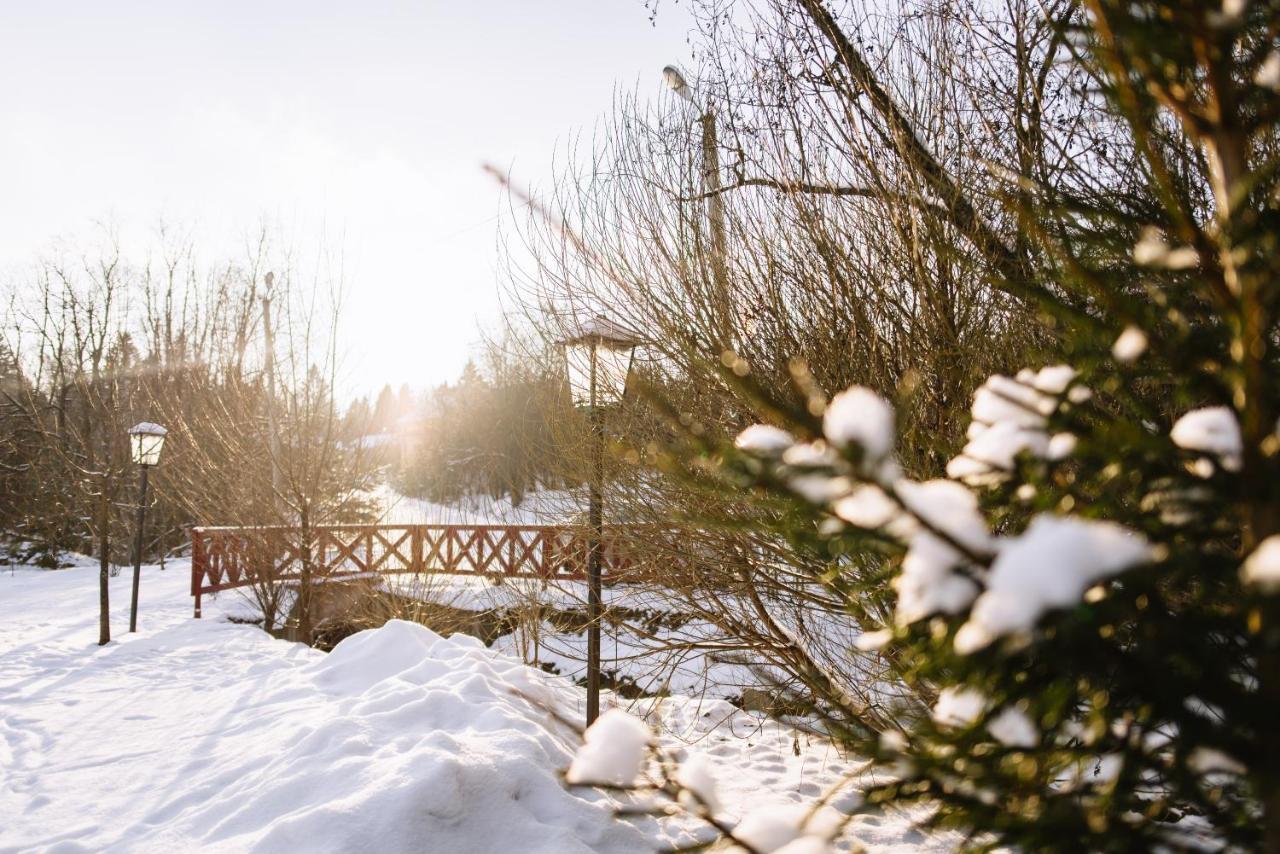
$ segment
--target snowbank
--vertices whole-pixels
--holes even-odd
[[[144,566],[139,633],[126,634],[129,572],[112,580],[114,643],[97,647],[97,569],[0,571],[0,852],[174,851],[341,852],[641,851],[705,840],[706,827],[680,820],[616,821],[609,796],[587,789],[566,790],[558,776],[571,762],[578,738],[548,715],[547,706],[576,721],[582,714],[584,691],[463,635],[445,639],[416,624],[397,622],[347,638],[327,655],[224,620],[242,606],[240,597],[223,595],[206,604],[204,620],[190,619],[189,563],[175,561],[166,572]],[[656,728],[660,743],[680,755],[701,754],[714,770],[725,812],[733,822],[789,804],[806,807],[862,765],[814,736],[715,699],[677,696],[636,701],[630,708]],[[952,850],[958,840],[949,835],[927,837],[911,827],[917,813],[855,815],[839,851],[861,844],[869,851]],[[831,804],[843,812],[861,803],[855,788],[848,788]],[[726,675],[713,668],[702,679]]]
[[[571,760],[575,739],[535,704],[559,705],[576,718],[577,691],[463,636],[446,640],[416,624],[397,622],[349,638],[328,655],[271,638],[253,627],[179,617],[156,607],[157,588],[183,590],[186,574],[172,570],[144,577],[143,631],[104,648],[95,646],[92,571],[22,572],[0,581],[0,803],[0,851],[454,851],[631,851],[646,846],[639,830],[613,820],[609,806],[591,793],[566,791],[556,774]],[[124,575],[113,584],[116,601],[126,603]],[[117,631],[127,625],[116,611]]]

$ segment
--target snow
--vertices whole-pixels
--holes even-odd
[[[855,648],[861,651],[877,651],[888,645],[893,640],[893,631],[888,629],[882,629],[862,633],[854,642]]]
[[[1020,372],[1019,379],[1030,384],[1039,391],[1054,395],[1061,395],[1079,373],[1070,365],[1059,365],[1047,366],[1034,373],[1030,371]]]
[[[776,850],[773,854],[825,854],[831,850],[830,845],[824,840],[818,837],[808,835],[795,840]]]
[[[1123,331],[1113,344],[1112,355],[1119,363],[1131,363],[1137,360],[1146,350],[1148,346],[1148,338],[1145,332],[1137,326],[1129,325]]]
[[[566,776],[568,782],[576,784],[595,784],[613,786],[635,786],[646,763],[647,750],[653,740],[653,734],[644,723],[620,709],[614,708],[606,711],[584,732],[584,744],[578,749]]]
[[[756,424],[745,429],[736,438],[735,445],[739,450],[764,456],[777,456],[792,446],[795,441],[794,437],[787,431],[771,425],[763,424]]]
[[[609,805],[589,793],[565,791],[556,774],[568,761],[575,738],[528,699],[564,704],[577,692],[467,638],[444,640],[417,624],[397,623],[349,638],[328,655],[273,638],[252,627],[190,617],[186,574],[175,567],[162,574],[150,568],[144,573],[140,631],[104,647],[96,647],[96,574],[90,571],[22,572],[0,579],[0,744],[0,851],[415,851],[428,839],[438,851],[629,851],[645,845],[640,831],[612,819]],[[117,578],[115,601],[127,603],[126,586]],[[116,609],[115,626],[124,626],[124,609]]]
[[[1148,227],[1143,229],[1133,249],[1133,258],[1135,263],[1142,266],[1150,266],[1158,263],[1166,257],[1168,252],[1168,246],[1158,228]]]
[[[1003,635],[1031,629],[1047,610],[1075,605],[1094,583],[1152,558],[1153,551],[1146,538],[1116,523],[1042,514],[1035,517],[1022,535],[1003,542],[991,567],[984,591],[978,598],[965,625],[958,631],[954,645],[962,655],[975,652]]]
[[[943,533],[971,551],[982,552],[990,547],[990,539],[985,522],[979,510],[976,496],[962,485],[942,478],[919,483],[903,480],[895,487],[904,505],[923,523]]]
[[[994,469],[1008,471],[1013,469],[1015,457],[1025,452],[1038,457],[1046,457],[1049,451],[1049,440],[1044,431],[1025,427],[1011,421],[1001,421],[980,432],[964,446],[962,455],[952,460],[947,469],[948,475],[956,479],[965,479],[975,474],[985,474]]]
[[[1078,402],[1089,391],[1081,386],[1071,386],[1078,374],[1075,369],[1067,365],[1051,365],[1036,371],[1025,369],[1014,378],[1001,375],[992,375],[975,393],[971,413],[973,419],[967,431],[968,442],[958,456],[948,463],[948,477],[976,486],[998,483],[1013,469],[1016,457],[1024,452],[1040,458],[1061,459],[1074,450],[1074,439],[1068,434],[1056,434],[1051,441],[1046,431],[1047,419],[1058,407],[1063,395]]]
[[[1133,258],[1136,265],[1176,270],[1189,269],[1198,265],[1200,260],[1197,250],[1190,246],[1172,248],[1166,243],[1163,233],[1157,227],[1149,226],[1143,229],[1133,251]]]
[[[901,509],[880,487],[873,485],[861,485],[854,489],[852,493],[834,502],[832,510],[841,519],[855,526],[869,530],[876,530],[888,526],[895,520],[904,517]]]
[[[1031,749],[1039,743],[1040,734],[1035,725],[1025,713],[1014,707],[1010,706],[1003,709],[987,723],[987,729],[996,740],[1007,747]]]
[[[1280,535],[1271,535],[1263,540],[1246,559],[1241,566],[1240,575],[1242,582],[1247,585],[1255,586],[1265,593],[1270,594],[1280,593]]]
[[[588,501],[586,490],[536,490],[528,492],[517,505],[509,496],[470,495],[449,503],[441,503],[403,495],[384,485],[374,495],[381,512],[379,521],[384,524],[408,525],[412,524],[535,525],[564,524],[585,513]]]
[[[698,803],[692,804],[693,808],[703,808],[713,815],[718,814],[723,809],[718,794],[718,787],[714,765],[704,754],[693,752],[680,764],[676,778],[678,784],[693,794]]]
[[[1073,453],[1078,443],[1078,438],[1073,434],[1066,431],[1053,435],[1047,444],[1046,455],[1048,459],[1056,461],[1064,459]]]
[[[842,476],[834,477],[818,473],[804,473],[790,476],[787,480],[788,487],[804,499],[815,504],[828,504],[849,494],[853,488],[853,483],[849,478]]]
[[[829,808],[810,810],[790,805],[758,810],[747,817],[733,829],[734,837],[763,854],[797,854],[801,852],[823,852],[831,850],[828,842],[839,830],[840,815]]]
[[[735,837],[763,854],[777,851],[800,837],[799,822],[803,820],[803,815],[792,809],[781,809],[775,808],[756,812],[743,820],[734,830]]]
[[[809,502],[817,504],[828,504],[849,494],[854,488],[853,481],[847,476],[829,474],[829,470],[840,467],[842,462],[831,445],[822,440],[794,444],[782,453],[781,461],[785,466],[784,475],[791,490]]]
[[[830,445],[823,441],[818,440],[813,442],[800,443],[786,449],[782,455],[782,462],[787,465],[802,468],[825,467],[831,467],[838,464],[839,458]]]
[[[911,819],[920,820],[930,811],[925,807],[907,812],[895,807],[867,812],[856,809],[863,804],[857,789],[862,761],[837,754],[816,737],[777,722],[755,718],[721,701],[708,701],[690,697],[675,697],[638,702],[631,710],[638,715],[647,704],[652,704],[645,720],[659,719],[663,745],[704,755],[716,769],[716,794],[723,808],[719,818],[739,828],[760,816],[783,815],[795,826],[814,810],[815,803],[825,797],[831,808],[816,811],[814,818],[804,825],[804,832],[828,838],[836,833],[840,821],[847,821],[847,830],[832,846],[839,851],[862,849],[871,852],[955,851],[960,845],[961,835],[949,832],[926,835],[910,826]],[[670,836],[673,843],[687,844],[706,837],[704,833],[691,833],[683,837]],[[855,787],[834,788],[843,780],[855,780]]]
[[[979,509],[976,496],[962,484],[941,478],[919,483],[903,478],[892,485],[897,502],[881,486],[863,485],[833,503],[832,510],[840,519],[866,529],[880,530],[908,544],[899,576],[893,582],[898,595],[895,622],[903,627],[938,612],[955,614],[967,607],[980,592],[973,580],[955,571],[969,563],[969,557],[989,554],[994,545]],[[892,636],[871,634],[857,643],[858,649],[877,649]]]
[[[390,447],[402,441],[402,435],[392,432],[363,434],[350,443],[352,447],[368,450]]]
[[[1238,761],[1218,750],[1205,747],[1197,747],[1192,751],[1187,760],[1187,765],[1198,774],[1219,774],[1242,775],[1247,774],[1247,769]]]
[[[1274,90],[1280,91],[1280,51],[1272,51],[1260,66],[1255,74],[1254,81],[1257,86]]]
[[[951,558],[954,552],[940,540],[926,534],[908,552],[903,562],[902,573],[893,581],[898,596],[895,617],[897,625],[905,626],[939,612],[953,614],[960,612],[971,603],[978,594],[978,588],[972,580],[949,571],[952,564]]]
[[[768,664],[768,656],[754,650],[724,651],[725,633],[702,617],[689,615],[683,601],[651,587],[607,584],[602,592],[607,615],[603,641],[604,669],[649,694],[669,692],[737,700],[746,688],[766,688],[788,677]],[[586,636],[582,629],[564,625],[547,611],[582,610],[586,597],[585,583],[562,580],[547,584],[535,579],[505,579],[500,585],[479,577],[423,576],[392,576],[381,579],[383,586],[402,595],[469,611],[507,611],[515,620],[515,630],[494,640],[494,648],[579,681],[585,678]],[[804,634],[820,660],[849,662],[845,652],[859,632],[855,622],[844,614],[803,613]],[[766,600],[775,620],[787,626],[800,623],[795,603]],[[753,604],[725,595],[719,603],[734,613],[755,613]],[[661,622],[657,628],[647,622],[651,616]]]
[[[942,689],[932,711],[932,717],[939,725],[947,727],[964,727],[972,724],[980,717],[987,702],[985,695],[978,691],[970,688],[952,686]]]
[[[1217,457],[1224,469],[1235,471],[1240,468],[1243,445],[1239,424],[1233,411],[1224,405],[1191,410],[1176,421],[1170,433],[1170,438],[1177,446],[1187,450],[1206,453]]]
[[[966,557],[944,537],[973,553],[982,554],[990,549],[991,541],[974,493],[954,481],[937,479],[921,483],[902,480],[895,487],[903,503],[923,525],[911,533],[901,573],[895,580],[898,598],[895,616],[898,625],[904,626],[935,613],[957,613],[972,602],[979,590],[972,580],[953,571],[966,562]]]
[[[414,623],[396,622],[352,636],[327,655],[222,619],[243,601],[230,593],[206,599],[204,620],[190,619],[189,564],[178,560],[165,571],[143,566],[140,631],[126,634],[129,574],[111,579],[115,641],[97,647],[97,567],[86,565],[56,572],[22,568],[0,572],[0,838],[0,851],[380,851],[389,854],[413,851],[633,851],[706,842],[706,825],[671,817],[615,821],[616,797],[589,788],[566,788],[558,775],[570,765],[580,738],[550,713],[575,722],[582,714],[584,691],[563,678],[550,676],[468,636],[441,637]],[[860,806],[860,763],[813,734],[708,696],[675,696],[637,700],[631,707],[694,780],[715,772],[714,792],[729,823],[787,805],[805,813],[835,785],[845,784],[830,800],[839,817]],[[928,814],[928,807],[857,812],[835,850],[954,851],[961,837],[949,832],[926,836],[912,826]],[[703,684],[733,669],[719,663],[699,673]],[[606,690],[601,703],[607,708],[620,701]]]
[[[909,746],[908,740],[904,733],[898,730],[885,730],[880,733],[878,741],[881,749],[893,753],[901,753],[906,751]]]
[[[1032,383],[997,374],[989,377],[975,393],[971,411],[972,418],[980,424],[991,425],[1006,422],[1029,428],[1042,428],[1045,422],[1045,417],[1053,411],[1056,404],[1055,399],[1038,391]],[[1027,378],[1034,380],[1034,373]]]
[[[997,483],[1005,478],[1003,474],[993,469],[991,464],[967,455],[961,454],[949,461],[946,467],[946,472],[949,477],[974,486]]]
[[[893,450],[895,438],[895,416],[892,406],[872,390],[861,386],[852,386],[834,397],[827,406],[823,419],[823,430],[827,439],[839,449],[854,445],[860,446],[870,462],[881,461],[888,457]]]

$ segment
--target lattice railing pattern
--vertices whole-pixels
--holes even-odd
[[[312,580],[350,577],[368,574],[427,573],[498,578],[581,579],[585,574],[589,544],[582,529],[556,526],[367,525],[317,527],[308,529],[281,527],[209,527],[192,529],[192,591],[198,617],[203,594],[260,583],[289,583],[301,580],[308,566]],[[602,551],[602,568],[605,579],[618,580],[635,566],[608,540]]]

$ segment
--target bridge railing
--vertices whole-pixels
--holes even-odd
[[[200,527],[192,530],[192,568],[191,593],[195,601],[195,616],[200,617],[203,595],[256,584],[298,583],[306,576],[315,581],[375,574],[411,574],[426,573],[497,578],[576,580],[585,578],[588,550],[586,534],[581,527],[501,525],[355,525],[302,528],[273,526],[251,527]],[[615,537],[607,535],[602,550],[602,572],[607,581],[617,582],[636,570],[635,562],[627,558]]]

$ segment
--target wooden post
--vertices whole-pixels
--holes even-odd
[[[192,566],[191,593],[194,599],[194,618],[201,619],[202,581],[205,572],[205,565],[206,557],[202,531],[198,529],[192,529]]]
[[[312,544],[312,531],[308,505],[304,502],[300,512],[301,525],[299,529],[301,540],[300,556],[301,564],[301,572],[298,603],[298,626],[302,641],[308,645],[312,644],[311,607],[311,589],[313,562]]]

